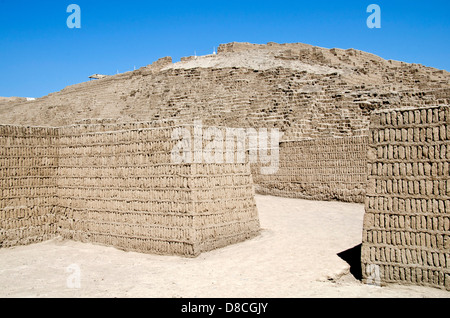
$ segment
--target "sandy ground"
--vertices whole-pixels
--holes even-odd
[[[362,205],[333,202],[319,202],[263,196],[256,196],[263,231],[259,237],[245,242],[203,254],[195,259],[159,256],[125,252],[112,248],[57,239],[34,245],[0,250],[0,297],[155,297],[168,298],[173,297],[238,298],[363,297],[450,297],[450,292],[429,287],[393,285],[378,287],[363,285],[349,273],[349,264],[336,255],[360,244],[364,209]],[[70,268],[80,268],[80,288],[71,288],[74,276]]]

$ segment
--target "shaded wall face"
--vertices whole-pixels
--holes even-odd
[[[449,226],[450,208],[450,176],[449,172],[450,152],[450,111],[448,106],[425,109],[403,110],[377,113],[373,115],[370,130],[369,167],[369,176],[366,201],[366,212],[364,222],[362,257],[362,268],[365,281],[371,283],[400,282],[439,287],[450,290],[450,230]]]
[[[57,146],[58,130],[51,128],[35,128],[12,126],[0,126],[0,248],[39,242],[52,238],[57,234],[58,222],[54,206],[57,202],[57,193],[56,180],[58,160],[58,150]]]
[[[252,165],[252,172],[256,186],[257,192],[267,194],[306,199],[321,200],[336,200],[350,202],[364,202],[365,194],[365,187],[367,180],[367,157],[368,137],[347,137],[345,138],[334,138],[297,141],[288,141],[280,143],[280,167],[277,173],[270,175],[260,174],[259,164]]]
[[[222,247],[251,238],[259,234],[260,224],[254,194],[253,182],[249,164],[192,164],[190,187],[192,191],[194,230],[193,234],[196,242],[196,253],[199,253]]]

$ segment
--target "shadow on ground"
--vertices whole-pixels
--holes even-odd
[[[352,248],[337,254],[340,258],[347,262],[350,266],[350,272],[356,279],[361,281],[362,279],[361,258],[361,250],[362,244],[359,245]]]

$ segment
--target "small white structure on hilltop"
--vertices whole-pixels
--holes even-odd
[[[215,48],[215,46],[213,50],[213,55],[216,55],[217,54]]]
[[[37,99],[35,98],[31,98],[27,97],[26,100],[29,101],[33,101]]]
[[[109,76],[106,75],[96,74],[94,74],[90,76],[89,77],[90,80],[95,79],[101,79]]]

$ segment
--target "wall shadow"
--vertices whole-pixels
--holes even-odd
[[[356,279],[361,281],[362,279],[361,257],[361,252],[362,244],[361,244],[352,248],[337,254],[340,258],[347,262],[350,266],[350,272]]]

